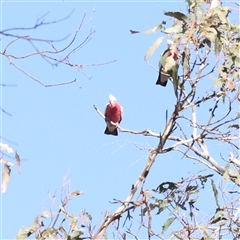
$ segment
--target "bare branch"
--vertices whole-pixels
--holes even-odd
[[[148,160],[137,181],[133,187],[132,188],[129,195],[127,197],[123,203],[122,206],[119,207],[113,215],[110,215],[106,217],[103,223],[99,229],[93,237],[92,240],[96,240],[101,239],[107,228],[112,222],[118,219],[119,219],[120,215],[126,211],[126,208],[129,203],[130,203],[136,192],[139,188],[141,184],[147,176],[154,162],[157,155],[157,153],[156,149],[155,149],[151,151],[149,155]]]
[[[58,49],[54,44],[55,42],[62,41],[67,39],[67,36],[59,40],[52,40],[40,38],[35,38],[29,35],[18,35],[9,33],[9,32],[19,30],[33,30],[45,25],[49,25],[58,23],[67,19],[71,16],[72,12],[66,17],[59,20],[47,22],[39,18],[34,26],[27,28],[11,28],[0,31],[0,35],[7,37],[13,37],[14,39],[9,42],[4,49],[0,54],[8,58],[9,63],[20,71],[28,77],[35,81],[43,86],[48,87],[58,86],[75,83],[80,87],[76,79],[72,81],[68,81],[60,83],[45,84],[40,80],[33,76],[26,70],[19,67],[12,59],[21,60],[35,56],[39,56],[48,63],[53,66],[57,66],[59,64],[64,64],[68,66],[76,68],[79,71],[86,77],[89,79],[91,78],[81,71],[84,67],[95,66],[100,66],[108,64],[115,62],[115,60],[102,63],[92,64],[83,64],[75,63],[70,61],[70,57],[86,45],[92,38],[96,30],[91,30],[90,32],[82,42],[76,46],[73,46],[77,39],[79,32],[92,20],[92,15],[86,22],[86,12],[85,10],[79,25],[74,35],[71,39],[70,42],[60,49]],[[9,47],[14,44],[21,40],[26,41],[34,48],[34,52],[19,56],[9,53]],[[51,49],[45,50],[40,50],[36,45],[37,42],[41,42],[47,45]],[[74,49],[70,49],[71,46]]]

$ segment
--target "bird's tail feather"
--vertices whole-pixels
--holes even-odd
[[[156,85],[160,85],[165,87],[167,84],[167,79],[168,81],[169,74],[163,72],[161,68],[160,69],[158,77],[156,84]]]
[[[104,134],[111,135],[118,136],[118,132],[116,127],[113,131],[109,131],[109,130],[107,126],[104,132]]]
[[[167,81],[163,82],[161,80],[161,76],[159,76],[157,80],[156,85],[160,85],[165,87],[167,85]],[[160,75],[160,74],[159,73],[159,75]]]

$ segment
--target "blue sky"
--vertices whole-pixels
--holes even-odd
[[[103,113],[110,92],[116,97],[125,110],[121,127],[138,131],[146,129],[161,133],[165,126],[165,111],[173,109],[175,99],[171,82],[165,89],[155,85],[158,73],[144,62],[144,56],[148,48],[161,33],[149,35],[131,34],[129,30],[148,30],[169,17],[163,15],[163,11],[185,10],[185,1],[132,2],[64,1],[47,2],[40,1],[1,1],[1,29],[17,27],[30,27],[34,25],[38,17],[48,13],[44,18],[47,22],[65,17],[73,11],[72,15],[65,21],[51,25],[43,26],[33,31],[15,32],[50,39],[60,39],[70,35],[66,40],[55,44],[59,47],[67,43],[74,34],[82,19],[85,9],[87,14],[85,20],[88,24],[79,33],[74,45],[79,44],[85,39],[91,29],[95,29],[95,33],[89,43],[71,57],[71,61],[81,64],[98,64],[116,60],[116,62],[100,66],[84,67],[81,72],[63,65],[54,68],[39,57],[23,60],[13,61],[45,84],[60,83],[77,79],[80,89],[75,84],[46,88],[35,82],[10,65],[6,57],[1,57],[1,83],[14,85],[1,88],[2,108],[12,115],[1,114],[1,137],[7,139],[2,141],[17,150],[22,160],[21,175],[17,173],[16,167],[12,167],[11,177],[6,194],[1,194],[1,239],[13,239],[20,228],[24,226],[30,226],[36,216],[44,210],[52,208],[48,193],[56,194],[56,202],[53,208],[57,210],[61,197],[61,189],[64,176],[70,181],[71,191],[81,190],[85,193],[70,203],[69,210],[78,213],[84,209],[92,215],[94,225],[103,219],[105,210],[113,213],[117,207],[109,203],[113,198],[123,200],[128,195],[131,185],[135,182],[146,162],[149,149],[157,146],[159,139],[126,133],[119,133],[118,137],[104,135],[105,123],[92,107],[95,103]],[[146,182],[146,187],[153,188],[163,181],[177,181],[189,172],[196,172],[206,168],[181,157],[180,153],[169,153],[159,156]],[[25,54],[33,51],[29,44],[20,41],[12,45],[9,51],[17,55]],[[166,38],[150,61],[157,69],[159,56],[166,46]],[[11,39],[4,37],[1,42],[2,50]],[[8,161],[16,162],[11,156],[5,156]],[[89,75],[91,79],[86,78],[84,74]],[[44,49],[45,45],[38,45]]]

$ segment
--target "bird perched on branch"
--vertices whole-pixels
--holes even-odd
[[[173,81],[175,95],[176,95],[177,98],[177,92],[179,79],[178,75],[179,59],[179,53],[176,46],[174,46],[173,42],[170,40],[167,41],[168,46],[168,50],[167,48],[162,54],[159,63],[159,75],[156,84],[159,85],[166,87],[168,79],[171,77]]]
[[[107,126],[104,133],[110,135],[111,135],[118,136],[117,125],[118,124],[121,122],[122,118],[123,109],[121,105],[118,103],[116,98],[111,94],[109,96],[109,102],[106,107],[105,112],[105,119]],[[112,125],[110,122],[110,121],[114,123],[116,125]]]

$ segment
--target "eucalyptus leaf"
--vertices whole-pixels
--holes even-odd
[[[167,219],[162,227],[163,229],[162,228],[162,233],[164,233],[174,221],[176,218],[174,217]]]
[[[216,36],[215,40],[214,49],[216,56],[219,56],[221,45],[219,40]]]
[[[181,25],[175,25],[171,27],[164,30],[165,33],[175,33],[175,34],[183,32],[183,29]]]
[[[145,56],[145,58],[146,60],[150,58],[156,50],[163,40],[163,37],[159,37],[152,45],[148,50]]]
[[[1,185],[2,193],[5,193],[6,192],[8,183],[10,179],[10,175],[11,171],[10,166],[9,166],[6,164],[4,164],[4,167],[2,173],[2,183]]]
[[[65,238],[66,238],[68,234],[64,228],[62,227],[64,226],[60,226],[59,229],[60,232],[64,234]]]
[[[83,193],[81,190],[77,190],[71,193],[71,195],[72,197],[80,195],[84,194]]]
[[[162,24],[159,24],[153,28],[146,30],[145,30],[141,32],[145,34],[150,34],[155,33],[160,30],[162,29]]]
[[[165,12],[164,14],[167,16],[173,17],[178,20],[180,20],[186,22],[188,18],[186,15],[180,12]]]
[[[231,125],[228,125],[227,128],[233,128],[240,129],[240,124],[235,124]]]
[[[204,234],[204,238],[201,239],[208,240],[215,240],[215,238],[212,238],[205,229],[203,232]]]
[[[82,232],[80,231],[75,231],[71,233],[70,238],[72,240],[76,240],[81,239],[80,236],[81,234],[82,236]]]
[[[216,188],[216,186],[213,180],[211,178],[212,191],[213,189],[214,196],[216,203],[217,206],[220,207],[218,201],[218,192]]]
[[[24,229],[26,228],[21,228],[17,234],[16,236],[16,240],[23,240],[29,237],[32,233],[28,230]]]
[[[41,217],[46,218],[50,217],[52,215],[51,212],[45,211],[41,214]]]
[[[20,157],[16,151],[15,153],[15,158],[17,162],[17,165],[18,173],[20,173]]]

